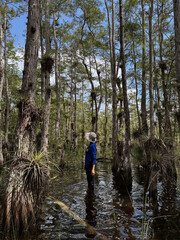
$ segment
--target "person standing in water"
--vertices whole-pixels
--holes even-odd
[[[96,153],[97,153],[95,141],[96,141],[96,134],[94,132],[90,132],[86,134],[86,139],[90,142],[89,145],[86,150],[85,155],[85,167],[87,178],[88,183],[88,187],[94,188],[94,177],[95,173],[96,159]]]

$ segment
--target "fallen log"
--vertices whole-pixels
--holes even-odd
[[[89,233],[99,237],[99,240],[109,240],[109,238],[102,234],[97,232],[92,226],[79,217],[79,216],[69,209],[69,207],[60,201],[55,199],[49,198],[49,200],[54,201],[57,205],[61,207],[62,211],[63,210],[70,216],[77,221],[78,221],[78,223],[85,227],[86,227],[86,228],[88,232]]]

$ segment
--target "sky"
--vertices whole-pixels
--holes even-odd
[[[26,26],[27,18],[27,14],[22,14],[24,15],[20,15],[20,17],[17,17],[10,21],[11,26],[12,25],[10,30],[14,40],[15,47],[23,47],[24,49],[25,45],[26,31],[27,24]]]

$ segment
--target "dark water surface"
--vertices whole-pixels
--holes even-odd
[[[88,191],[85,172],[80,166],[71,166],[64,172],[64,176],[56,178],[50,182],[49,195],[65,204],[81,218],[93,226],[95,230],[113,240],[120,239],[152,239],[156,240],[175,239],[180,239],[180,174],[178,171],[178,178],[176,187],[171,188],[164,190],[162,184],[158,182],[158,194],[157,201],[150,201],[147,196],[144,203],[144,178],[133,169],[133,184],[131,193],[125,195],[120,192],[113,181],[113,176],[111,170],[111,163],[105,162],[98,162],[97,168],[97,172],[95,180],[95,187],[94,191]],[[99,237],[89,234],[86,228],[80,224],[65,212],[56,204],[50,200],[46,200],[39,228],[38,234],[31,239],[65,240],[70,239],[100,239]]]

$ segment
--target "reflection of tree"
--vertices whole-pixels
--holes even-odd
[[[130,220],[134,213],[134,209],[132,205],[132,203],[131,192],[127,189],[123,188],[122,189],[120,184],[119,186],[118,178],[114,176],[113,181],[114,189],[118,190],[117,191],[114,197],[112,194],[113,200],[113,205],[115,210],[114,215],[114,216],[116,227],[117,229],[117,224],[120,225],[120,224],[123,225],[119,228],[120,230],[116,231],[116,232],[113,237],[121,237],[124,239],[125,236],[127,240],[128,239],[136,239],[133,235],[131,231],[131,227]]]
[[[97,223],[96,221],[97,211],[95,207],[94,208],[95,198],[94,189],[92,188],[88,188],[87,191],[87,193],[85,197],[86,211],[86,222],[92,226],[95,227]],[[88,237],[90,235],[89,233],[85,235]]]
[[[144,220],[148,227],[149,228],[145,230],[151,231],[153,235],[153,239],[168,239],[170,238],[177,239],[177,235],[173,238],[173,234],[177,234],[179,230],[175,230],[177,227],[177,220],[176,199],[176,187],[177,177],[174,162],[173,156],[163,152],[161,158],[157,161],[153,160],[151,165],[149,169],[140,173],[137,178],[139,183],[144,185]],[[151,217],[147,215],[147,210],[152,213]],[[146,208],[148,203],[148,209]],[[169,238],[166,237],[169,236]]]
[[[166,177],[162,177],[162,191],[161,196],[159,196],[160,201],[159,202],[159,211],[153,214],[153,222],[154,238],[157,239],[178,239],[179,237],[179,229],[180,221],[179,214],[176,208],[176,176],[170,176],[166,175]]]

